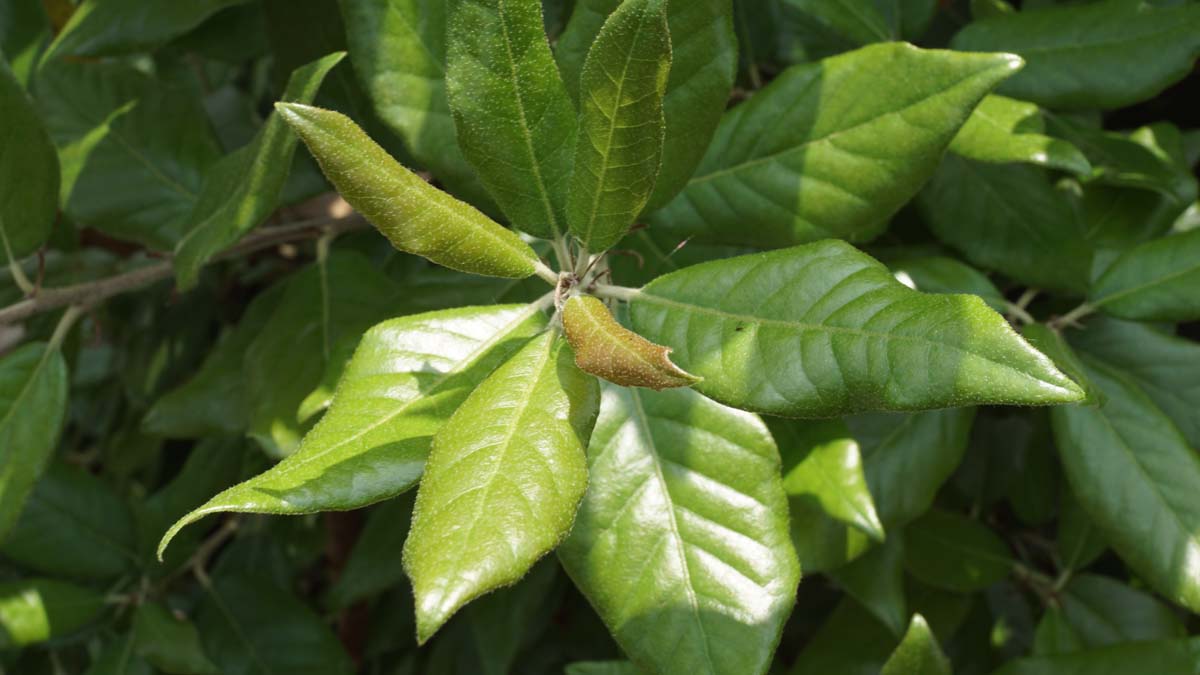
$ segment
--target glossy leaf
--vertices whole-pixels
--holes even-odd
[[[574,351],[577,365],[584,371],[619,385],[645,387],[657,390],[689,386],[699,380],[671,363],[669,356],[671,349],[650,342],[619,324],[603,302],[593,296],[573,296],[563,305],[562,318],[564,332]]]
[[[1058,368],[1080,386],[1086,395],[1083,404],[1098,404],[1103,402],[1103,393],[1091,383],[1087,376],[1085,368],[1061,333],[1044,324],[1029,324],[1022,327],[1021,333],[1033,346],[1052,360]]]
[[[586,595],[630,658],[650,673],[762,674],[768,667],[783,624],[792,608],[799,571],[788,537],[785,495],[779,482],[779,457],[766,426],[756,417],[715,403],[686,388],[656,392],[605,386],[601,415],[588,450],[590,485],[571,534],[558,551],[568,573]]]
[[[160,7],[149,5],[138,0],[85,0],[75,10],[68,22],[49,49],[50,56],[102,56],[144,50],[159,46],[174,37],[184,34],[221,9],[241,3],[247,0],[176,0]]]
[[[910,626],[900,644],[885,664],[881,675],[950,675],[952,671],[950,662],[942,651],[926,620],[919,614],[913,616]]]
[[[397,162],[346,116],[332,111],[296,104],[279,104],[277,110],[316,157],[326,175],[346,200],[382,232],[397,249],[422,256],[452,269],[483,275],[516,278],[532,276],[537,258],[535,252],[513,232],[504,228],[473,207],[433,187]]]
[[[136,652],[150,664],[171,675],[219,675],[220,672],[206,656],[200,643],[200,636],[194,625],[173,615],[166,606],[156,603],[145,603],[137,609],[133,619]]]
[[[903,550],[899,531],[893,531],[882,545],[872,548],[865,554],[845,566],[829,572],[834,581],[882,622],[897,636],[902,635],[909,619],[904,584]]]
[[[304,439],[299,449],[271,470],[221,493],[179,521],[167,533],[159,547],[159,557],[173,536],[185,525],[211,513],[231,511],[291,514],[358,508],[409,490],[420,479],[433,436],[470,393],[500,364],[546,324],[538,306],[505,306],[449,310],[390,320],[373,327],[363,337],[328,413]]]
[[[1052,420],[1060,457],[1073,493],[1115,550],[1146,581],[1165,596],[1196,611],[1200,603],[1200,535],[1200,502],[1193,487],[1200,478],[1200,459],[1175,426],[1134,383],[1118,371],[1084,355],[1089,379],[1104,392],[1107,401],[1100,407],[1069,406],[1052,410]]]
[[[920,50],[907,44],[879,44],[815,63],[791,67],[751,99],[726,113],[702,163],[682,193],[657,213],[652,222],[721,242],[776,247],[831,237],[862,241],[881,233],[891,215],[907,202],[934,171],[944,150],[985,94],[1020,66],[1020,60],[1008,55],[972,55]],[[895,135],[907,141],[882,148],[878,139]]]
[[[995,671],[995,675],[1124,675],[1128,673],[1142,672],[1190,674],[1195,672],[1195,665],[1200,659],[1200,638],[1130,643],[1110,647],[1060,655],[1028,658],[1016,660]]]
[[[952,48],[974,51],[1013,51],[1028,60],[1025,70],[1000,88],[1001,93],[1056,109],[1107,109],[1123,107],[1150,98],[1187,74],[1200,51],[1200,8],[1190,4],[1159,8],[1136,2],[1107,2],[1026,10],[971,23],[952,39]]]
[[[1184,628],[1173,610],[1149,595],[1115,579],[1094,575],[1085,574],[1074,578],[1066,588],[1060,600],[1063,616],[1080,640],[1080,649],[1101,647],[1128,642],[1185,637]]]
[[[1013,560],[1002,539],[977,521],[944,511],[932,510],[905,528],[905,566],[914,577],[932,586],[958,592],[972,592],[981,590],[1007,577],[1013,566]]]
[[[36,342],[27,344],[0,358],[0,538],[4,537],[16,522],[33,487],[55,449],[66,414],[68,377],[65,361],[57,348]]]
[[[6,263],[8,249],[17,260],[30,254],[42,245],[49,236],[57,214],[59,183],[59,168],[57,155],[44,126],[30,100],[5,59],[0,55],[0,117],[4,122],[0,127],[0,236]]]
[[[1144,321],[1186,321],[1200,319],[1200,228],[1176,235],[1150,241],[1127,252],[1116,260],[1094,284],[1089,295],[1089,301],[1106,313],[1121,318]]]
[[[908,410],[989,403],[1016,404],[1050,404],[1080,400],[1080,389],[1014,333],[1007,323],[975,296],[922,295],[897,282],[885,267],[843,242],[827,242],[701,264],[660,278],[632,296],[632,327],[650,340],[675,347],[675,359],[683,369],[705,378],[694,387],[702,393],[724,403],[751,410],[800,417],[832,416],[870,409]]]
[[[950,150],[962,156],[978,161],[994,163],[1023,162],[1083,175],[1089,174],[1092,168],[1086,156],[1077,148],[1067,141],[1045,135],[1045,126],[1038,107],[1033,104],[998,95],[989,95],[982,100],[950,145]]]
[[[954,258],[939,256],[919,256],[887,261],[889,268],[893,270],[898,280],[913,289],[927,293],[969,293],[977,295],[987,303],[989,307],[999,312],[1007,311],[1006,300],[1001,292],[987,276],[968,265]]]
[[[665,204],[682,189],[701,160],[723,113],[737,72],[738,48],[732,21],[733,4],[728,0],[694,0],[689,2],[667,2],[667,14],[672,50],[671,67],[663,104],[665,123],[662,163],[647,209],[651,210]],[[580,75],[586,55],[607,18],[619,4],[620,0],[577,0],[567,27],[556,43],[559,66],[571,95],[578,101]]]
[[[22,647],[69,635],[93,621],[104,609],[103,594],[93,590],[56,580],[33,578],[0,583],[0,648]]]
[[[662,159],[665,122],[663,104],[671,63],[671,44],[665,0],[627,0],[609,16],[587,55],[580,77],[581,98],[578,131],[566,215],[572,233],[591,251],[604,251],[621,239],[647,204],[655,185]]]
[[[412,530],[405,545],[404,560],[416,596],[418,640],[424,643],[460,608],[480,595],[518,581],[538,559],[557,546],[568,533],[588,481],[584,454],[598,412],[599,396],[597,381],[575,368],[569,346],[551,330],[533,339],[478,386],[437,433],[417,497]]]
[[[188,290],[196,284],[200,269],[222,250],[235,243],[249,231],[263,222],[276,207],[286,181],[296,146],[296,137],[286,128],[283,117],[278,111],[272,113],[250,143],[222,159],[208,174],[196,205],[188,217],[189,231],[176,247],[174,261],[177,283],[181,290]],[[310,103],[315,97],[325,77],[345,56],[344,51],[323,57],[292,72],[282,99],[287,102]]]
[[[448,41],[447,94],[454,114],[459,146],[513,225],[538,237],[552,239],[566,232],[565,207],[575,137],[576,112],[568,96],[547,42],[540,0],[456,0],[451,3]]]

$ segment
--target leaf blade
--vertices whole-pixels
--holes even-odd
[[[669,356],[671,349],[654,344],[620,325],[601,300],[591,296],[574,296],[563,305],[562,318],[564,332],[575,353],[576,363],[582,370],[619,385],[645,387],[657,390],[689,386],[699,380],[671,362]]]
[[[41,246],[49,236],[57,211],[60,176],[58,158],[49,136],[31,101],[16,78],[6,59],[0,56],[0,115],[5,121],[0,132],[0,235],[3,239],[4,252],[16,259],[26,256]]]

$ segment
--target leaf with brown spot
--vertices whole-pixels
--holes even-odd
[[[566,301],[562,315],[565,334],[576,354],[576,364],[584,371],[619,385],[645,387],[657,390],[690,386],[701,379],[679,368],[669,358],[671,348],[655,344],[620,325],[601,300],[590,296],[575,296]]]

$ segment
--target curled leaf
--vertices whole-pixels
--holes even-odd
[[[601,300],[590,296],[575,296],[567,301],[563,310],[563,325],[566,336],[575,352],[576,362],[580,369],[619,385],[645,387],[660,391],[664,389],[690,386],[701,379],[679,368],[669,358],[671,348],[655,344],[620,325]]]

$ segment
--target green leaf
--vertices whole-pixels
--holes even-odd
[[[479,598],[464,610],[463,632],[468,635],[476,665],[474,672],[484,675],[506,675],[518,669],[518,655],[524,652],[523,646],[538,638],[552,620],[552,613],[561,601],[558,569],[560,565],[552,558],[545,558],[531,568],[528,575],[513,587],[502,589]]]
[[[1200,542],[1200,502],[1193,487],[1200,481],[1200,459],[1175,426],[1128,377],[1084,354],[1083,359],[1089,378],[1107,396],[1104,405],[1097,407],[1067,406],[1050,411],[1059,452],[1072,491],[1088,514],[1096,521],[1108,542],[1127,563],[1157,591],[1191,609],[1200,611]]]
[[[4,122],[0,127],[0,239],[1,253],[6,253],[5,264],[8,254],[18,259],[28,255],[40,247],[49,236],[57,214],[60,175],[57,155],[38,113],[4,58],[0,54],[0,117]]]
[[[886,42],[893,39],[892,29],[877,7],[871,2],[858,2],[842,0],[787,0],[787,4],[821,24],[838,35],[857,45],[863,45],[875,42]]]
[[[1108,549],[1108,545],[1099,529],[1090,516],[1084,510],[1065,484],[1060,491],[1060,511],[1056,547],[1065,570],[1079,570],[1087,567]]]
[[[785,495],[780,484],[778,452],[765,425],[755,416],[721,406],[686,388],[656,392],[605,386],[601,415],[588,450],[590,485],[571,534],[558,551],[565,568],[596,609],[632,661],[656,673],[761,674],[767,670],[783,624],[793,606],[799,571],[788,537]]]
[[[538,559],[557,546],[569,531],[588,479],[584,455],[600,403],[596,380],[578,370],[566,342],[550,331],[534,338],[478,386],[434,437],[433,445],[418,494],[411,533],[405,545],[404,560],[416,596],[418,639],[423,644],[461,607],[482,594],[517,582]]]
[[[219,675],[220,672],[206,656],[200,643],[200,636],[194,625],[173,615],[167,607],[158,603],[151,602],[142,605],[137,609],[133,619],[136,652],[153,666],[171,675]]]
[[[365,525],[336,582],[329,590],[329,604],[335,609],[345,609],[360,601],[379,594],[404,581],[401,554],[413,513],[413,498],[409,495],[403,495],[384,502],[370,512]]]
[[[859,445],[850,435],[844,423],[840,421],[817,422],[802,425],[774,418],[768,423],[775,439],[787,438],[788,442],[780,446],[783,463],[783,488],[791,500],[809,500],[834,519],[857,528],[877,542],[884,541],[884,530],[867,487]]]
[[[1145,321],[1187,321],[1200,319],[1200,228],[1190,231],[1150,241],[1126,252],[1115,261],[1093,285],[1088,298],[1092,305],[1111,315],[1126,319]]]
[[[834,581],[882,622],[897,636],[902,635],[909,618],[904,587],[903,546],[899,532],[892,532],[885,543],[872,549],[847,565],[829,572]]]
[[[0,547],[4,556],[33,571],[56,577],[91,580],[111,580],[127,572],[140,561],[136,548],[134,524],[128,506],[108,483],[87,472],[67,464],[56,463],[51,465],[34,488],[20,517]]]
[[[794,663],[788,675],[829,675],[833,673],[849,675],[878,675],[896,645],[896,637],[863,608],[851,599],[845,597],[831,612]]]
[[[609,16],[589,52],[580,76],[581,97],[578,132],[567,206],[567,217],[571,232],[591,251],[604,251],[620,240],[649,201],[661,166],[665,124],[663,104],[671,63],[671,44],[665,0],[626,0]]]
[[[997,95],[990,95],[984,98],[950,145],[950,150],[967,158],[982,162],[997,163],[1023,162],[1083,175],[1090,174],[1093,168],[1079,148],[1066,141],[1045,135],[1045,125],[1037,105]]]
[[[222,675],[348,675],[354,672],[353,664],[334,635],[322,619],[292,596],[259,577],[237,574],[215,577],[198,611],[196,622],[205,651]]]
[[[1052,186],[1048,172],[1038,167],[1013,164],[998,165],[975,162],[950,153],[946,155],[918,202],[933,233],[941,240],[963,252],[968,260],[981,267],[997,270],[1023,283],[1041,288],[1077,292],[1085,291],[1091,268],[1091,252],[1079,214],[1064,193]]]
[[[390,320],[371,328],[363,337],[328,413],[304,439],[299,449],[274,468],[220,494],[176,523],[165,535],[159,547],[160,558],[170,540],[182,527],[211,513],[227,511],[290,514],[358,508],[409,490],[420,478],[433,436],[470,393],[528,338],[544,328],[546,321],[538,306],[507,306],[449,310]]]
[[[3,53],[14,76],[24,86],[28,86],[31,74],[35,67],[43,49],[50,36],[50,25],[43,3],[39,0],[10,0],[0,4],[0,53]]]
[[[1057,368],[1067,375],[1082,388],[1086,396],[1081,402],[1087,404],[1098,404],[1103,402],[1103,393],[1091,383],[1087,376],[1085,368],[1060,332],[1044,324],[1027,324],[1020,330],[1024,338],[1039,351],[1051,358]]]
[[[223,159],[209,171],[195,207],[187,218],[188,232],[175,248],[174,263],[179,290],[188,290],[196,284],[200,269],[222,250],[235,243],[250,230],[262,223],[277,206],[294,157],[296,138],[287,128],[281,115],[274,111],[251,142]],[[289,102],[311,103],[326,76],[346,55],[342,52],[328,55],[296,70],[291,75],[281,100]]]
[[[575,353],[576,364],[584,371],[619,385],[645,387],[657,390],[689,386],[699,379],[673,365],[669,357],[671,349],[650,342],[619,324],[603,302],[593,296],[573,296],[565,303],[562,312],[563,330]]]
[[[1134,381],[1181,430],[1192,448],[1200,448],[1200,404],[1200,345],[1146,325],[1100,317],[1088,320],[1086,330],[1071,333],[1071,344],[1122,372]]]
[[[905,530],[905,566],[914,577],[934,587],[959,592],[973,592],[982,590],[1007,577],[1014,564],[1006,545],[997,535],[975,520],[935,509],[910,524]]]
[[[970,293],[978,296],[997,312],[1007,311],[1007,302],[1003,295],[995,285],[987,276],[970,266],[956,259],[942,256],[918,256],[886,261],[899,281],[916,290],[927,293]]]
[[[913,616],[908,630],[900,644],[883,667],[882,675],[951,675],[951,663],[942,651],[926,620],[919,613]]]
[[[59,349],[36,342],[27,344],[0,358],[0,540],[6,535],[16,522],[33,487],[55,449],[66,413],[68,389],[67,367]]]
[[[799,247],[700,264],[657,279],[631,297],[633,328],[653,341],[675,347],[675,361],[686,370],[704,378],[694,388],[720,402],[749,410],[801,417],[835,416],[868,409],[909,410],[978,404],[1048,404],[1078,401],[1083,393],[1044,357],[1019,338],[1007,323],[977,297],[918,294],[897,281],[885,267],[842,241],[826,241]]]
[[[59,581],[33,578],[0,583],[0,648],[20,647],[44,642],[71,634],[93,621],[104,610],[104,598],[99,592]]]
[[[1173,610],[1149,595],[1111,578],[1086,574],[1073,578],[1060,597],[1062,614],[1080,640],[1079,649],[1096,648],[1128,642],[1185,637],[1186,631]]]
[[[1196,664],[1200,659],[1200,638],[1131,643],[1104,648],[1060,655],[1029,658],[1013,661],[996,671],[994,675],[1124,675],[1141,672],[1188,675],[1195,672]]]
[[[640,675],[641,671],[629,662],[619,661],[592,662],[578,662],[570,664],[566,667],[565,675]]]
[[[346,200],[383,233],[397,249],[422,256],[449,268],[482,275],[522,279],[533,274],[537,256],[515,233],[502,227],[474,208],[435,188],[397,162],[346,116],[335,112],[298,104],[277,104],[277,111],[304,141],[330,180]]]
[[[85,675],[156,675],[156,671],[143,659],[135,653],[135,635],[131,632],[105,646],[94,660]]]
[[[575,137],[576,113],[557,70],[544,30],[541,0],[456,0],[450,3],[446,86],[461,149],[513,225],[538,237],[552,239],[566,233],[565,206]]]
[[[374,105],[376,114],[404,140],[407,148],[421,165],[427,167],[456,194],[482,207],[488,193],[459,148],[455,126],[447,100],[445,74],[448,3],[443,0],[340,0],[352,63]]]
[[[97,228],[115,237],[134,241],[159,250],[169,250],[186,232],[186,218],[199,199],[205,175],[219,158],[221,151],[199,99],[188,89],[163,83],[127,65],[115,63],[73,63],[60,60],[41,69],[36,80],[37,102],[47,128],[59,149],[62,171],[61,197],[65,210],[81,225]]]
[[[944,151],[976,105],[990,89],[1020,66],[1020,61],[1009,55],[971,55],[917,49],[908,44],[878,44],[816,63],[791,67],[748,101],[726,113],[696,174],[678,197],[655,214],[652,222],[720,242],[775,247],[833,237],[864,241],[880,233],[893,213],[911,198],[934,171]],[[904,138],[904,143],[888,143],[888,138]]]
[[[111,55],[151,49],[187,32],[221,9],[241,3],[247,0],[175,0],[163,6],[148,5],[140,0],[85,0],[77,8],[48,51],[47,58],[67,55],[78,56],[94,56]]]
[[[1037,625],[1032,652],[1032,656],[1041,656],[1070,653],[1079,651],[1083,648],[1079,637],[1067,621],[1061,609],[1057,607],[1049,607]]]
[[[1200,51],[1200,8],[1192,4],[1159,8],[1136,2],[1104,2],[1027,10],[971,23],[954,37],[952,48],[973,51],[1012,51],[1027,59],[1027,68],[999,89],[1001,93],[1056,109],[1109,109],[1122,107],[1151,98],[1187,74]]]

